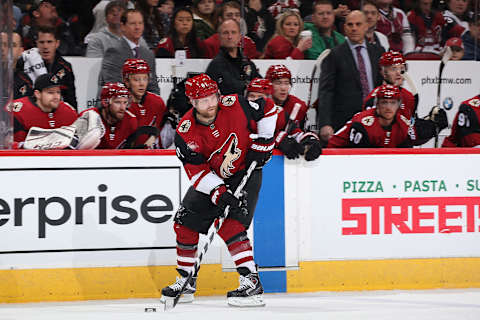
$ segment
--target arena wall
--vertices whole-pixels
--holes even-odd
[[[418,289],[480,287],[480,178],[476,169],[480,156],[479,149],[392,149],[328,150],[314,163],[286,160],[277,153],[264,170],[264,181],[251,234],[254,240],[254,253],[267,292],[302,292],[328,290]],[[172,219],[189,182],[173,150],[135,151],[4,151],[0,152],[0,175],[2,183],[0,198],[0,302],[58,301],[100,299],[159,297],[161,288],[175,280],[176,253]],[[215,240],[202,265],[198,285],[198,295],[220,295],[237,286],[238,278],[222,242]]]

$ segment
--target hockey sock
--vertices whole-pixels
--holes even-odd
[[[253,259],[253,251],[248,237],[246,231],[244,227],[239,221],[232,219],[226,219],[223,224],[218,233],[225,242],[237,268],[244,267],[249,269],[251,273],[256,273],[256,268],[255,263]]]
[[[199,238],[199,234],[198,233],[182,225],[175,223],[174,225],[174,229],[176,233],[177,245],[177,265],[178,269],[186,271],[188,273],[192,272],[196,257]]]

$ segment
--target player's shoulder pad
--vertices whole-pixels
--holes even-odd
[[[376,117],[372,115],[369,115],[362,117],[360,121],[362,125],[364,125],[366,127],[370,127],[374,124]]]
[[[62,105],[72,111],[76,113],[77,113],[76,109],[67,102],[66,101],[62,101],[61,104]]]
[[[11,103],[7,105],[6,109],[8,110],[6,111],[17,113],[21,111],[24,105],[24,102],[20,100],[16,100]]]
[[[238,99],[238,95],[237,94],[233,94],[231,95],[226,95],[221,97],[221,105],[225,107],[230,107],[236,103]]]
[[[176,132],[182,136],[189,134],[193,129],[193,127],[191,127],[195,125],[195,122],[193,114],[193,109],[190,109],[180,120],[178,126],[177,124]]]
[[[410,120],[403,115],[401,114],[399,114],[399,116],[400,120],[404,122],[407,126],[411,126],[411,124],[412,124]]]
[[[479,108],[480,106],[480,96],[476,96],[476,97],[470,99],[463,102],[462,104],[466,104],[467,105],[475,108]]]

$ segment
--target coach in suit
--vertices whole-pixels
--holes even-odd
[[[365,15],[360,11],[354,10],[346,18],[344,28],[347,37],[347,41],[335,47],[325,59],[322,64],[319,85],[317,123],[322,140],[326,141],[356,113],[361,111],[363,99],[367,96],[369,92],[383,83],[378,64],[383,49],[370,44],[364,39],[368,28]]]
[[[125,11],[121,18],[121,25],[122,37],[116,45],[107,50],[102,61],[102,65],[99,77],[99,84],[100,88],[107,82],[123,82],[122,75],[122,67],[126,59],[131,58],[140,58],[146,60],[151,69],[151,73],[147,90],[159,95],[159,89],[155,69],[156,71],[155,58],[153,53],[149,48],[138,45],[142,36],[144,28],[144,22],[143,15],[137,9],[130,9]]]

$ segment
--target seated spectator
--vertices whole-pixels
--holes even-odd
[[[279,106],[275,132],[275,146],[283,152],[288,159],[295,159],[304,154],[307,161],[315,160],[321,153],[321,144],[317,135],[311,132],[304,132],[305,119],[308,108],[305,102],[290,93],[292,85],[291,78],[291,73],[287,67],[283,65],[272,65],[267,70],[266,77],[272,84],[272,97],[276,105]],[[292,115],[295,116],[293,120],[289,120]]]
[[[301,1],[295,0],[278,0],[268,7],[268,9],[271,14],[275,19],[280,15],[287,11],[295,11],[298,13],[300,13],[299,9],[301,4]]]
[[[194,22],[197,35],[199,39],[203,40],[208,38],[216,33],[215,18],[215,0],[194,0],[193,4]]]
[[[450,136],[446,137],[442,144],[442,147],[478,147],[480,144],[480,107],[480,95],[473,96],[474,97],[462,102],[454,119]]]
[[[47,73],[39,76],[35,81],[33,95],[21,98],[13,101],[8,111],[13,112],[14,122],[14,141],[20,144],[20,148],[23,144],[31,127],[37,127],[45,129],[51,129],[71,125],[77,118],[77,112],[69,105],[61,101],[61,92],[60,88],[61,84],[56,75]]]
[[[362,6],[362,10],[366,17],[368,26],[368,30],[366,36],[368,43],[375,45],[378,47],[382,47],[385,51],[389,51],[390,47],[389,44],[388,39],[385,35],[378,31],[374,31],[376,30],[377,23],[380,17],[380,14],[377,7],[375,3],[370,1],[365,1]]]
[[[328,148],[385,148],[408,147],[425,143],[440,132],[440,131],[448,126],[446,111],[435,106],[430,113],[429,119],[416,119],[413,123],[402,114],[399,110],[401,102],[401,96],[397,86],[390,85],[382,85],[377,89],[374,108],[355,114],[351,120],[328,141]]]
[[[57,38],[59,41],[59,46],[58,50],[61,55],[83,55],[84,52],[83,39],[81,35],[72,31],[73,29],[70,24],[76,23],[73,21],[66,22],[59,18],[56,8],[54,0],[41,0],[33,4],[29,13],[24,16],[18,29],[17,29],[22,36],[25,50],[35,47],[37,38],[35,38],[38,33],[38,27],[53,27],[57,29]]]
[[[157,9],[160,14],[160,16],[162,20],[162,25],[164,29],[164,33],[167,34],[169,33],[169,29],[171,18],[173,14],[175,6],[175,4],[173,0],[160,0],[159,5]]]
[[[453,37],[449,39],[448,39],[445,44],[445,48],[450,47],[452,54],[450,60],[456,60],[454,61],[462,60],[462,59],[464,55],[464,47],[462,39],[457,37]],[[445,50],[442,50],[442,56],[445,52]]]
[[[33,82],[27,74],[21,69],[14,68],[13,78],[14,76],[13,98],[18,99],[25,96],[29,96],[33,95]],[[12,65],[15,66],[17,62],[24,50],[23,48],[21,36],[16,32],[12,32],[12,40],[11,44],[12,48]],[[5,59],[8,55],[8,35],[4,32],[0,33],[1,38],[2,58]],[[3,66],[4,64],[3,70],[8,70],[8,60],[2,60]]]
[[[415,42],[411,32],[410,25],[406,14],[401,9],[397,8],[392,5],[392,0],[377,0],[377,4],[380,14],[380,18],[377,24],[377,30],[387,36],[391,50],[406,53],[413,51],[415,47]]]
[[[34,82],[38,76],[45,73],[51,73],[55,75],[59,84],[60,84],[63,101],[68,103],[75,109],[77,109],[76,91],[75,84],[75,78],[71,64],[65,60],[57,50],[60,44],[55,27],[39,26],[35,35],[37,47],[24,52],[17,63],[16,68],[24,71]]]
[[[150,49],[155,49],[159,43],[161,39],[165,37],[166,33],[164,32],[164,28],[162,24],[162,19],[159,11],[155,9],[158,6],[159,0],[136,0],[136,9],[140,11],[144,18],[144,30],[143,37],[147,43]]]
[[[306,59],[316,59],[325,49],[329,49],[345,42],[345,37],[336,31],[334,29],[334,24],[335,18],[333,5],[330,0],[317,0],[314,4],[314,10],[312,16],[312,23],[305,23],[304,28],[312,32],[312,46],[310,49],[306,50],[304,54]]]
[[[161,58],[173,58],[175,55],[175,51],[180,50],[185,50],[187,58],[204,58],[206,49],[204,43],[196,36],[196,32],[193,20],[193,13],[188,7],[182,7],[175,11],[171,21],[170,31],[168,37],[162,39],[159,43],[156,49],[156,57]]]
[[[275,20],[270,13],[265,7],[260,0],[249,0],[248,4],[245,8],[245,19],[247,26],[247,34],[255,43],[258,51],[262,52],[267,42],[272,36],[275,30]]]
[[[217,29],[222,22],[228,19],[232,19],[238,22],[240,26],[245,22],[241,16],[241,9],[239,3],[235,1],[229,1],[223,3],[220,7],[218,14]],[[260,57],[260,52],[258,52],[255,44],[253,40],[247,36],[243,36],[239,42],[238,42],[237,46],[241,47],[243,45],[242,51],[244,55],[250,59],[254,59]],[[218,32],[213,35],[205,40],[204,42],[207,49],[207,54],[206,58],[210,59],[215,57],[219,52],[220,48],[220,43],[219,34]],[[246,34],[246,25],[245,30],[240,34]]]
[[[122,34],[120,26],[120,19],[126,8],[122,1],[110,1],[105,8],[105,20],[107,25],[98,32],[87,35],[84,42],[87,43],[86,57],[97,58],[103,58],[104,55],[107,49],[115,45],[120,41]]]
[[[444,17],[447,22],[452,24],[457,25],[463,29],[459,35],[462,35],[469,30],[469,18],[471,14],[468,10],[470,0],[447,0],[447,9],[443,13]]]
[[[163,99],[158,95],[147,91],[147,86],[149,81],[150,69],[148,64],[145,60],[139,59],[127,59],[124,64],[122,71],[124,84],[130,90],[131,104],[127,109],[137,117],[138,127],[152,127],[159,133],[164,128],[170,131],[170,141],[165,141],[158,139],[152,144],[153,148],[168,148],[172,143],[175,130],[170,126],[165,126],[165,118],[167,114],[167,110]]]
[[[156,75],[156,67],[155,58],[152,51],[147,48],[140,45],[140,40],[142,37],[144,27],[142,14],[137,10],[133,9],[129,9],[121,16],[121,28],[123,36],[119,43],[107,50],[102,61],[102,66],[99,75],[99,85],[101,88],[105,82],[122,82],[122,67],[126,59],[131,58],[140,58],[147,61],[151,69],[151,74],[149,80],[148,90],[159,95],[158,81]]]
[[[100,31],[102,29],[107,26],[107,24],[105,18],[105,9],[109,2],[114,1],[112,0],[101,0],[101,1],[97,3],[95,7],[93,8],[92,12],[95,18],[95,21],[93,26],[89,34],[96,33]],[[122,2],[124,6],[128,9],[134,9],[135,7],[131,1],[125,0],[118,0]]]
[[[449,37],[460,36],[463,30],[460,26],[453,23],[447,23],[442,14],[432,9],[432,0],[419,0],[415,9],[408,13],[408,18],[416,43],[415,52],[431,52],[439,54],[442,49],[445,42]]]
[[[276,29],[275,35],[267,44],[263,58],[266,59],[284,59],[288,57],[295,59],[304,59],[304,51],[312,47],[312,36],[302,37],[301,38],[300,33],[303,29],[303,22],[299,14],[294,11],[286,11],[277,18]]]
[[[129,104],[129,90],[121,83],[106,83],[102,88],[100,98],[101,96],[101,108],[99,109],[94,108],[85,110],[84,112],[94,110],[100,114],[105,129],[105,133],[96,149],[124,149],[128,138],[134,134],[138,128],[137,118],[127,108]]]
[[[240,30],[240,25],[237,20],[229,19],[224,21],[219,25],[220,45],[220,50],[216,57],[209,63],[206,72],[213,80],[217,82],[220,92],[224,95],[236,93],[243,96],[246,86],[251,80],[260,76],[254,63],[244,56],[238,45],[241,37]]]
[[[480,61],[480,14],[476,14],[478,15],[474,15],[470,18],[469,25],[469,31],[465,32],[462,36],[463,43],[465,51],[464,53],[463,60],[471,60]]]

